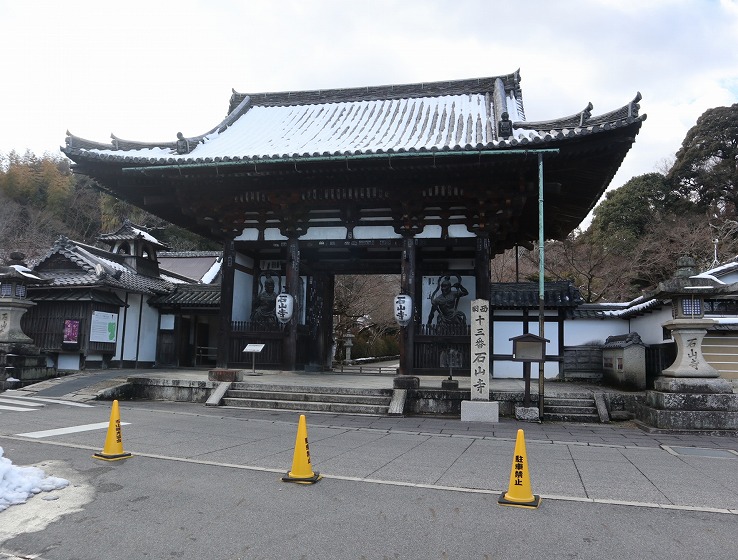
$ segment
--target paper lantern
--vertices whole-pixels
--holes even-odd
[[[281,323],[286,323],[290,321],[293,315],[294,305],[294,299],[290,294],[282,293],[277,295],[275,309],[277,320]]]

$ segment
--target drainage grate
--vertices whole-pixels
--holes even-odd
[[[715,449],[711,448],[683,447],[663,445],[661,447],[668,452],[674,455],[688,456],[710,458],[723,458],[738,459],[738,452],[730,449]]]

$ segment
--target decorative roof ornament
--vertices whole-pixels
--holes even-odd
[[[500,120],[498,123],[498,130],[499,138],[510,138],[513,134],[513,124],[509,117],[508,112],[503,112]]]

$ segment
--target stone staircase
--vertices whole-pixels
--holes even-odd
[[[572,396],[547,396],[544,401],[544,420],[563,422],[592,423],[601,423],[602,421],[594,395],[590,396],[577,395],[576,397]]]
[[[393,393],[392,389],[370,389],[343,387],[308,387],[281,385],[256,384],[245,382],[233,382],[218,403],[222,406],[269,409],[292,410],[310,412],[323,412],[378,415],[387,415]]]

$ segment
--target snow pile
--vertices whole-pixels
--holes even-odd
[[[11,461],[3,456],[4,449],[0,446],[0,513],[12,505],[24,503],[30,496],[43,492],[48,492],[58,489],[64,488],[69,485],[69,480],[55,477],[47,477],[42,469],[35,467],[22,467],[14,466]]]

